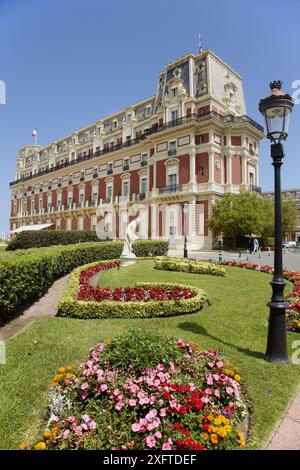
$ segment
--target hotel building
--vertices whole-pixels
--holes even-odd
[[[241,76],[211,51],[207,50],[197,55],[189,54],[166,65],[158,77],[156,94],[45,146],[27,145],[20,149],[13,182],[10,183],[11,193],[10,231],[47,223],[50,229],[63,230],[93,230],[100,227],[113,234],[114,239],[122,238],[129,218],[138,210],[142,222],[140,232],[142,238],[169,239],[171,243],[181,244],[185,234],[188,238],[189,246],[194,249],[210,249],[213,242],[213,236],[208,227],[208,218],[215,200],[228,192],[237,193],[243,188],[259,192],[258,144],[263,135],[263,127],[247,116]]]

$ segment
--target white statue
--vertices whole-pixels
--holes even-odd
[[[128,225],[126,230],[124,244],[123,248],[122,257],[135,258],[135,256],[133,252],[132,251],[132,246],[135,241],[139,238],[138,234],[136,232],[137,228],[140,224],[140,218],[138,215],[138,217],[131,221]]]

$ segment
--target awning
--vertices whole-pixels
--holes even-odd
[[[20,227],[16,229],[11,231],[10,233],[16,234],[25,231],[33,231],[42,230],[50,227],[54,225],[53,223],[46,223],[42,224],[37,224],[25,225]]]

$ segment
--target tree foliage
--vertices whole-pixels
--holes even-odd
[[[209,227],[215,233],[223,232],[224,236],[230,238],[241,238],[251,234],[261,235],[263,239],[274,236],[274,200],[269,198],[264,198],[257,194],[246,191],[243,191],[239,194],[227,194],[223,197],[216,200],[212,210],[212,214],[208,221]],[[282,204],[282,233],[283,235],[296,229],[297,221],[297,213],[295,201],[288,201],[284,200]]]

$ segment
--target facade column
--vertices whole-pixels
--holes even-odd
[[[190,184],[196,184],[196,153],[194,145],[190,152]]]
[[[188,234],[186,234],[189,239],[190,237],[190,243],[193,242],[197,234],[197,230],[196,225],[197,224],[196,217],[196,198],[193,198],[190,202],[189,200],[188,209]]]
[[[230,185],[232,184],[232,155],[230,151],[226,156],[227,162],[227,184]]]
[[[159,229],[158,224],[159,221],[157,219],[157,205],[155,204],[151,204],[151,239],[154,239],[152,240],[159,238],[158,229]]]
[[[214,183],[215,179],[214,172],[214,153],[213,151],[209,151],[208,155],[209,161],[209,183]]]
[[[247,166],[247,157],[245,152],[242,152],[241,156],[242,170],[242,185],[244,186],[248,186],[248,180],[247,175],[248,177]]]

